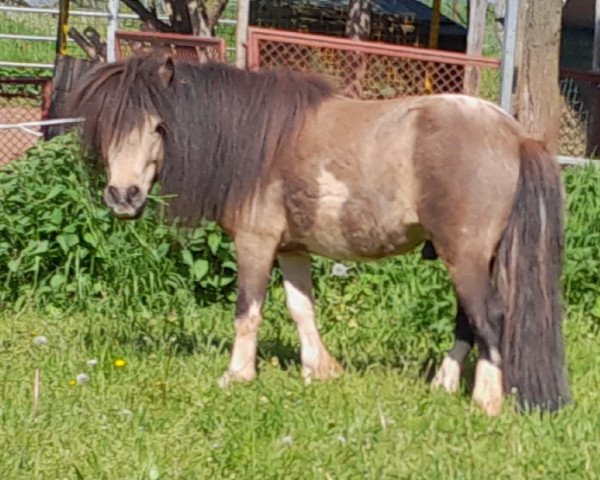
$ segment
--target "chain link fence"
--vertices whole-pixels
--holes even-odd
[[[494,59],[469,56],[459,53],[367,42],[358,42],[346,39],[256,28],[251,28],[248,46],[249,69],[288,68],[301,71],[312,71],[326,74],[336,81],[342,92],[349,96],[365,99],[382,99],[436,93],[461,93],[467,90],[465,79],[470,69],[478,72],[480,81],[478,94],[492,101],[497,101],[499,80],[498,61]]]
[[[289,68],[300,71],[314,71],[330,76],[346,96],[367,99],[381,99],[437,93],[470,93],[498,103],[500,79],[498,59],[471,57],[463,54],[368,42],[358,42],[324,36],[256,28],[250,28],[248,46],[249,69]],[[561,122],[560,155],[583,157],[597,153],[600,142],[600,125],[594,124],[594,118],[600,118],[600,75],[571,71],[562,71],[560,82],[563,103]],[[479,78],[478,90],[473,91],[465,81],[475,71]]]
[[[47,116],[49,106],[50,90],[50,83],[48,79],[42,78],[20,78],[0,78],[0,125],[39,121]],[[20,128],[0,129],[0,166],[5,164],[23,154],[28,148],[32,147],[43,133],[39,127],[27,127],[26,129]]]
[[[595,156],[599,153],[600,141],[600,75],[591,73],[565,70],[561,74],[560,85],[563,105],[562,112],[559,149],[561,154],[578,157]]]

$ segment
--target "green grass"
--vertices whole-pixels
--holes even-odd
[[[305,386],[300,377],[298,341],[287,311],[278,275],[274,275],[261,331],[258,381],[222,391],[215,381],[226,368],[233,336],[231,282],[220,288],[221,279],[230,279],[231,245],[210,226],[187,235],[160,224],[159,201],[154,200],[142,221],[121,223],[107,216],[99,195],[102,176],[82,168],[75,138],[68,136],[35,146],[26,159],[12,164],[0,172],[0,264],[0,275],[0,479],[152,479],[255,478],[259,479],[504,478],[597,478],[600,474],[597,446],[600,441],[600,230],[600,169],[569,170],[565,174],[569,216],[564,287],[568,363],[574,403],[556,415],[515,415],[508,402],[501,417],[488,419],[471,403],[472,365],[468,366],[460,394],[452,396],[430,390],[426,379],[451,343],[454,302],[450,284],[441,262],[423,262],[417,254],[377,263],[353,265],[347,278],[330,276],[331,263],[316,259],[314,272],[320,329],[330,350],[344,365],[347,373],[335,382]],[[41,372],[41,390],[37,415],[32,415],[34,370]],[[90,376],[87,385],[69,385],[81,372]],[[40,334],[48,339],[48,345],[34,344]],[[128,362],[123,369],[113,366],[116,358]],[[95,368],[85,363],[96,358]]]
[[[405,327],[412,319],[395,317],[394,301],[353,323],[344,313],[320,317],[324,335],[333,352],[348,366],[346,375],[334,382],[305,387],[300,378],[292,329],[280,306],[270,303],[262,336],[259,380],[250,385],[238,385],[224,392],[214,382],[226,367],[231,336],[231,309],[220,307],[195,310],[170,326],[167,317],[158,318],[146,333],[119,323],[122,319],[93,315],[29,314],[17,316],[5,314],[0,323],[1,352],[0,477],[4,479],[95,478],[269,478],[529,478],[598,478],[600,462],[596,454],[600,435],[599,382],[600,338],[595,334],[583,334],[575,323],[568,323],[569,361],[575,404],[554,416],[517,416],[508,408],[500,418],[488,419],[469,401],[468,387],[455,397],[429,390],[420,365],[410,358],[427,357],[426,332],[416,334]],[[32,417],[32,383],[35,368],[41,370],[42,384],[38,416]],[[89,374],[89,384],[69,387],[69,381],[82,372]],[[50,342],[47,346],[32,345],[32,334],[44,334]],[[389,336],[408,346],[400,350],[379,338]],[[128,361],[122,370],[112,366],[117,357]],[[98,359],[97,367],[86,367],[86,360]],[[161,337],[165,330],[172,328],[172,336]],[[366,351],[370,363],[361,363]]]

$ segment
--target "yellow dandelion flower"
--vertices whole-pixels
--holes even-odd
[[[124,359],[118,358],[120,359],[115,359],[113,363],[116,368],[122,368],[126,366],[126,362]]]
[[[70,379],[68,383],[69,386],[72,387],[76,386],[78,383],[76,379]]]

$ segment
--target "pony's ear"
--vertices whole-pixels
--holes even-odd
[[[174,71],[175,67],[173,59],[171,55],[166,55],[162,60],[158,68],[158,72],[159,78],[164,87],[167,88],[171,85],[173,79]]]

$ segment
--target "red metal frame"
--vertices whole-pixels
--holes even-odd
[[[313,47],[327,47],[347,51],[358,52],[431,62],[447,63],[468,66],[490,68],[499,68],[501,62],[497,59],[461,54],[463,53],[404,46],[368,41],[360,41],[328,36],[254,27],[250,27],[248,31],[247,54],[248,62],[247,67],[250,71],[260,69],[259,42],[264,41],[273,41]]]
[[[226,59],[226,43],[224,39],[211,37],[198,37],[189,35],[169,33],[149,32],[133,32],[117,31],[116,36],[117,58],[123,58],[120,40],[129,41],[143,41],[163,46],[170,45],[174,45],[177,47],[194,47],[213,48],[218,51],[218,60],[224,62]]]
[[[597,85],[600,88],[600,74],[598,73],[580,70],[566,69],[560,69],[560,78],[570,78],[574,80]]]

